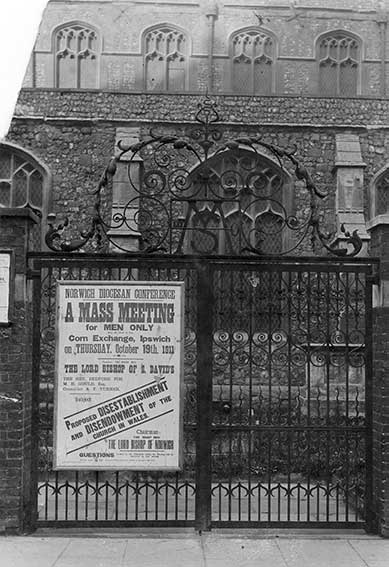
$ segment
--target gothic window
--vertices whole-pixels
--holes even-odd
[[[98,38],[96,32],[89,26],[78,24],[73,24],[62,27],[55,34],[55,86],[59,88],[76,88],[80,89],[97,88],[98,64]]]
[[[266,32],[255,29],[236,32],[232,37],[231,42],[232,76],[232,88],[234,92],[261,95],[271,94],[273,90],[273,84],[275,53],[275,40]]]
[[[378,180],[375,187],[375,212],[374,216],[382,215],[389,213],[389,171],[387,170]]]
[[[327,34],[319,39],[317,49],[319,68],[319,94],[331,96],[355,96],[358,91],[358,80],[360,65],[361,50],[359,41],[354,37],[342,31]]]
[[[188,253],[208,253],[240,255],[252,247],[266,254],[276,254],[282,252],[286,215],[290,214],[292,204],[285,193],[285,179],[277,166],[262,156],[246,150],[239,149],[225,151],[211,158],[204,164],[192,172],[189,184],[192,190],[190,223],[187,227],[188,240],[186,249]]]
[[[5,144],[0,144],[0,207],[11,208],[31,208],[37,215],[39,219],[46,215],[47,211],[47,204],[45,200],[44,189],[44,177],[42,169],[36,164],[32,158],[23,152]],[[32,236],[35,245],[40,248],[41,235],[40,235],[41,227],[35,224]]]
[[[181,31],[170,26],[161,26],[148,31],[144,37],[145,71],[145,88],[149,91],[185,91],[186,83],[187,47],[188,43],[185,34]]]

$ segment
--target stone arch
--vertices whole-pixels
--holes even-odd
[[[292,213],[294,202],[291,179],[288,173],[284,170],[272,159],[265,155],[240,146],[239,148],[215,153],[204,162],[190,171],[187,184],[188,190],[185,198],[193,209],[188,227],[188,233],[197,231],[201,225],[204,234],[195,234],[197,245],[195,252],[239,255],[249,247],[257,247],[267,253],[281,253],[288,245],[286,241],[289,237],[284,230],[278,230],[276,240],[272,234],[264,234],[266,222],[268,228],[270,216],[284,228],[287,216]],[[203,238],[203,246],[212,245],[212,249],[200,249],[200,238]],[[261,224],[262,234],[257,230]],[[259,235],[262,239],[262,243],[258,243]]]
[[[387,164],[378,171],[371,181],[369,189],[369,221],[374,223],[374,219],[385,216],[389,219],[389,164]]]
[[[38,224],[34,227],[32,235],[34,249],[40,249],[43,241],[43,232],[45,228],[45,220],[50,209],[50,198],[51,178],[50,171],[44,163],[30,152],[15,144],[2,141],[0,145],[0,207],[11,208],[30,208],[40,220]]]

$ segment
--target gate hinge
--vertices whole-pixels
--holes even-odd
[[[39,279],[40,277],[40,272],[39,270],[27,269],[26,273],[27,279]]]

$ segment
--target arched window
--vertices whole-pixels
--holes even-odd
[[[259,154],[243,149],[224,151],[210,158],[190,174],[191,198],[187,200],[191,211],[187,217],[190,221],[186,228],[188,237],[186,247],[187,253],[227,254],[238,255],[245,253],[250,247],[255,248],[265,254],[276,254],[282,252],[286,235],[285,222],[292,209],[291,192],[286,191],[287,181],[283,172],[272,162]]]
[[[375,212],[374,216],[382,215],[389,213],[389,170],[386,170],[378,179],[375,185]]]
[[[35,212],[40,219],[45,218],[47,214],[47,192],[45,189],[46,181],[44,168],[38,164],[34,158],[22,150],[6,143],[0,143],[0,207],[11,208],[29,208]],[[34,227],[32,234],[34,249],[40,249],[41,245],[41,223],[37,223]]]
[[[247,29],[233,33],[231,40],[232,91],[241,93],[265,95],[273,92],[274,86],[275,40],[268,32],[256,29]]]
[[[319,94],[333,96],[354,96],[358,94],[359,73],[360,69],[361,49],[360,41],[358,39],[344,31],[334,31],[319,38],[317,45],[317,56],[319,68]]]
[[[96,31],[89,26],[82,24],[70,24],[62,27],[55,32],[54,41],[55,65],[55,86],[58,88],[81,88],[85,89],[98,87],[98,63],[99,43]]]
[[[145,88],[149,91],[182,91],[186,89],[187,73],[186,69],[187,61],[188,42],[185,33],[169,25],[163,25],[155,28],[148,31],[144,34],[143,51],[145,59]]]

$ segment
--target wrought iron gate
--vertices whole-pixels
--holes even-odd
[[[36,459],[32,469],[36,478],[37,526],[192,526],[202,529],[219,526],[302,526],[351,527],[369,525],[371,494],[370,386],[371,378],[371,260],[278,259],[166,256],[30,254],[34,294],[34,383]],[[185,358],[184,469],[175,473],[52,471],[52,444],[55,335],[55,285],[57,280],[172,280],[185,282]]]

